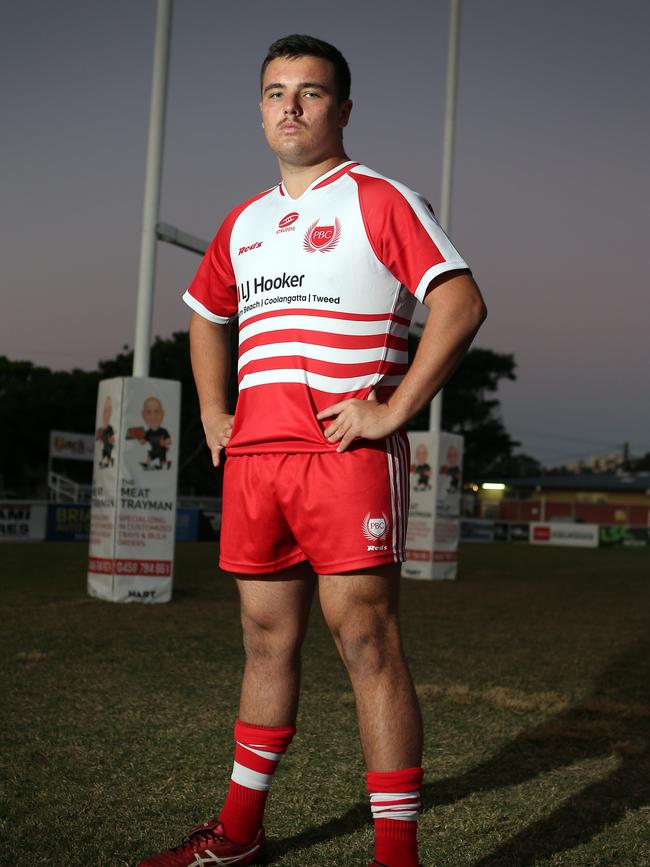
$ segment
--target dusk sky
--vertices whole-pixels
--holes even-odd
[[[476,345],[516,355],[518,379],[499,390],[505,425],[526,451],[548,465],[615,450],[628,440],[634,455],[650,451],[650,400],[648,396],[650,313],[647,249],[650,245],[650,109],[650,4],[645,0],[463,0],[451,236],[473,270],[490,310]],[[93,368],[99,358],[112,358],[133,340],[156,6],[155,0],[2,0],[0,26],[2,169],[0,354],[60,369]],[[252,0],[178,0],[175,4],[160,219],[208,240],[231,207],[278,180],[277,163],[264,142],[257,105],[259,66],[271,41],[293,32],[309,33],[337,44],[351,64],[354,108],[345,139],[348,156],[425,194],[438,209],[449,3],[445,0],[299,3]],[[167,336],[188,326],[189,310],[179,299],[200,261],[196,255],[159,243],[153,335]]]

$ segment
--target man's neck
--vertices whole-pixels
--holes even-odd
[[[279,162],[283,185],[289,196],[294,199],[302,195],[312,182],[321,176],[349,159],[345,154],[341,153],[316,164],[306,166],[289,164],[280,159]]]

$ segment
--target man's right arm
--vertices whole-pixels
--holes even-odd
[[[200,405],[201,417],[207,444],[211,451],[214,467],[219,466],[221,450],[227,445],[232,431],[233,415],[228,412],[227,399],[229,372],[229,326],[212,322],[193,311],[189,328],[191,362]]]

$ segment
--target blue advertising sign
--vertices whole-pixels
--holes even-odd
[[[47,526],[46,537],[48,541],[74,541],[85,540],[89,539],[90,517],[90,506],[86,504],[51,504],[47,507]]]
[[[196,541],[198,538],[199,514],[199,510],[191,508],[178,508],[176,514],[176,528],[175,537],[176,541]]]

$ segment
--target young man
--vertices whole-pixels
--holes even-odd
[[[352,108],[348,65],[336,48],[310,37],[291,36],[273,43],[263,64],[260,107],[267,142],[278,158],[282,182],[232,210],[221,226],[184,297],[193,311],[190,327],[191,355],[207,442],[217,467],[226,447],[220,565],[235,574],[240,594],[246,662],[235,734],[235,761],[227,797],[217,820],[193,830],[180,846],[142,861],[141,867],[254,863],[264,846],[263,809],[275,769],[293,736],[299,695],[300,650],[316,585],[325,618],[350,676],[355,696],[375,830],[374,866],[417,867],[416,820],[420,805],[422,738],[420,710],[402,649],[398,621],[398,593],[408,507],[409,456],[403,425],[441,388],[463,356],[486,314],[483,301],[465,263],[436,223],[429,204],[414,192],[348,159],[341,138]],[[234,419],[227,411],[228,320],[239,317],[239,398]],[[417,296],[431,311],[415,358],[407,368],[407,332]]]

